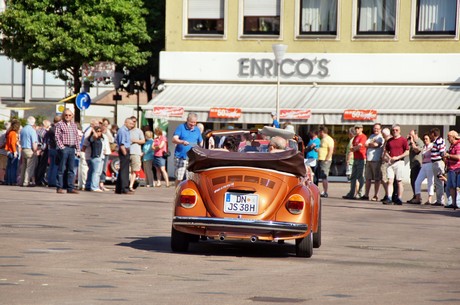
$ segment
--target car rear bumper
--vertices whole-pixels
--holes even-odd
[[[303,233],[307,232],[308,228],[307,224],[285,222],[267,221],[247,219],[227,218],[194,217],[175,216],[172,221],[173,225],[194,227],[221,228],[243,230],[273,231],[280,232]]]

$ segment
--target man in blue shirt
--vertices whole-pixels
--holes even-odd
[[[273,121],[272,123],[272,127],[279,128],[280,128],[280,125],[277,117],[275,112],[272,112],[271,115]]]
[[[186,176],[186,169],[188,165],[187,153],[192,147],[197,145],[202,146],[203,142],[202,136],[199,129],[195,127],[197,123],[197,114],[193,113],[189,113],[186,122],[182,124],[177,127],[172,138],[172,143],[176,144],[175,153],[175,185],[177,186]]]
[[[27,125],[21,130],[20,135],[20,144],[22,149],[21,154],[22,165],[21,166],[21,171],[20,186],[35,186],[35,180],[34,173],[36,165],[36,152],[38,148],[38,138],[37,133],[34,127],[36,119],[32,116],[27,117]]]
[[[309,133],[309,137],[310,139],[305,148],[306,153],[305,160],[306,164],[310,167],[313,173],[316,173],[316,171],[318,160],[318,152],[321,142],[320,144],[320,140],[318,137],[318,130],[314,130]],[[318,175],[314,174],[314,184],[318,185]]]
[[[118,151],[120,163],[120,166],[116,183],[115,193],[120,194],[133,194],[133,192],[129,190],[129,175],[130,153],[131,140],[130,135],[130,130],[134,128],[134,123],[131,118],[127,118],[124,125],[119,129],[117,134],[116,141],[118,147]]]

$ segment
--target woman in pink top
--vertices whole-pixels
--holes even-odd
[[[457,209],[456,201],[457,203],[457,190],[460,186],[460,137],[457,132],[452,130],[448,132],[448,135],[447,135],[449,143],[451,144],[448,152],[444,154],[444,161],[446,165],[448,173],[447,180],[447,187],[449,190],[452,200],[452,204],[444,207]]]
[[[156,170],[157,182],[155,185],[157,187],[161,187],[161,178],[162,174],[166,183],[166,187],[169,187],[169,179],[168,175],[166,171],[166,159],[163,154],[168,151],[168,143],[166,138],[163,134],[163,132],[161,128],[158,127],[154,129],[155,137],[153,144],[154,151],[154,165]]]
[[[423,204],[431,204],[432,198],[434,194],[434,177],[432,168],[431,155],[431,149],[433,145],[430,138],[428,134],[424,134],[423,139],[424,145],[421,152],[422,156],[422,166],[420,171],[415,182],[415,198],[408,203],[417,204],[422,204],[421,193],[421,185],[424,180],[427,179],[428,189],[427,188],[428,194],[428,200]]]

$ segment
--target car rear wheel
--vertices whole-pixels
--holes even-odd
[[[171,232],[171,248],[173,252],[187,252],[188,250],[192,235],[178,231],[172,227]]]
[[[313,252],[313,234],[310,232],[306,237],[298,239],[296,239],[296,243],[295,247],[296,251],[296,256],[300,257],[304,257],[308,258],[312,256]]]
[[[313,233],[313,247],[315,248],[319,248],[321,245],[321,210],[320,208],[318,219],[318,228],[316,233]]]

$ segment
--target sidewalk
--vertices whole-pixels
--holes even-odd
[[[329,197],[338,199],[347,200],[341,197],[345,195],[350,191],[350,182],[329,182],[328,193]],[[412,189],[409,183],[405,183],[404,186],[403,198],[401,198],[404,203],[412,198],[413,194]],[[382,203],[380,201],[384,196],[385,192],[383,187],[381,184],[378,194],[379,199],[378,203]],[[422,201],[424,198],[425,202],[427,198],[426,186],[422,186]],[[374,195],[374,184],[372,183],[370,191],[369,196],[371,199]],[[319,182],[319,187],[322,193],[323,189],[321,182]],[[363,186],[362,192],[364,196],[365,190],[365,186]],[[360,201],[359,199],[355,201]]]

